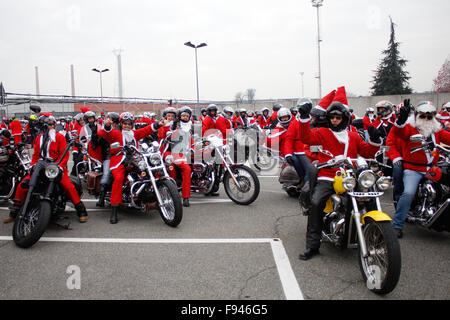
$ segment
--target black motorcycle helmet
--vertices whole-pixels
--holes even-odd
[[[114,112],[108,112],[107,117],[108,118],[110,118],[113,123],[119,124],[120,115],[118,113]]]
[[[311,109],[310,114],[310,115],[313,119],[311,122],[312,127],[316,128],[321,127],[328,127],[329,125],[327,117],[327,113],[325,110],[315,107]]]
[[[277,104],[279,103],[273,105],[273,111],[277,111],[281,109],[283,106],[282,104]]]
[[[348,108],[343,104],[340,102],[333,102],[328,108],[326,113],[327,121],[328,119],[328,124],[330,129],[336,132],[339,132],[344,130],[350,125],[351,115]],[[335,127],[331,123],[331,116],[333,115],[338,115],[342,117],[342,120],[339,125]]]
[[[209,115],[211,117],[215,117],[217,116],[218,108],[215,104],[211,104],[207,107],[206,111],[208,116]],[[212,115],[212,111],[215,111],[214,115]]]

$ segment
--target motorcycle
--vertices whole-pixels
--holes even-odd
[[[441,157],[439,161],[430,168],[419,184],[417,191],[409,212],[407,216],[406,221],[426,228],[441,232],[442,231],[450,232],[450,149],[444,147],[433,143],[432,141],[428,142],[421,134],[411,136],[410,140],[413,142],[422,143],[422,145],[412,149],[411,154],[420,150],[432,152],[436,149],[440,151]]]
[[[278,159],[272,149],[269,148],[264,145],[263,137],[269,135],[270,129],[267,129],[264,136],[263,131],[259,125],[255,123],[248,126],[241,126],[236,128],[233,134],[233,138],[231,142],[234,155],[233,159],[237,162],[241,161],[244,162],[248,161],[252,167],[259,171],[269,171],[279,165]],[[243,158],[239,156],[244,155]]]
[[[323,216],[324,226],[322,233],[322,241],[331,243],[341,249],[352,248],[359,248],[359,262],[360,270],[369,290],[378,294],[387,294],[395,288],[400,276],[401,266],[401,256],[399,243],[393,229],[390,217],[382,211],[380,198],[391,185],[391,178],[382,174],[380,163],[374,159],[365,159],[360,157],[352,159],[341,156],[334,157],[329,151],[323,150],[321,146],[311,146],[310,151],[324,153],[331,157],[329,161],[316,165],[317,169],[326,168],[339,168],[334,179],[334,187],[335,193],[327,201]]]
[[[150,146],[145,143],[141,145],[142,151],[138,150],[135,146],[124,145],[123,151],[128,155],[125,164],[127,173],[122,190],[122,203],[125,207],[138,209],[144,212],[148,211],[154,208],[155,202],[164,223],[172,227],[176,227],[180,224],[183,214],[183,210],[181,198],[178,192],[176,184],[168,174],[166,168],[159,150],[159,143],[155,141]],[[110,204],[111,194],[109,191],[105,197],[106,204]],[[110,145],[112,149],[120,148],[120,144],[116,142]]]
[[[258,177],[251,168],[241,164],[235,164],[230,155],[230,146],[223,143],[223,139],[218,134],[211,134],[204,138],[194,136],[194,151],[191,155],[191,191],[195,193],[202,193],[207,195],[218,191],[222,181],[227,196],[234,202],[240,205],[248,205],[254,202],[258,197],[260,190],[260,185]],[[174,143],[168,138],[162,141],[160,145],[166,145],[165,149],[162,153],[163,155],[167,151],[170,145]],[[165,161],[168,166],[173,166],[173,156],[167,156]]]
[[[4,200],[13,199],[18,185],[25,176],[29,173],[31,160],[25,143],[19,142],[16,146],[13,138],[9,140],[9,145],[0,146],[0,180],[2,183],[0,186],[0,200]],[[11,137],[9,131],[5,130],[1,134],[7,138]]]
[[[62,187],[60,181],[63,175],[63,172],[59,165],[64,158],[70,148],[75,142],[72,140],[67,146],[59,161],[55,161],[51,159],[41,159],[32,167],[28,193],[24,202],[15,220],[12,232],[14,242],[18,246],[24,248],[28,248],[35,244],[41,237],[45,231],[50,221],[56,221],[63,217],[67,201],[67,196]],[[81,198],[82,192],[82,188],[76,181],[71,179],[76,188],[77,192]]]

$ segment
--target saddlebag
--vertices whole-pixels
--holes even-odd
[[[102,178],[103,173],[101,172],[92,172],[92,171],[87,173],[87,187],[89,194],[95,195],[100,193],[100,182]]]
[[[294,167],[290,165],[286,165],[282,170],[279,177],[279,183],[284,184],[289,184],[296,185],[300,183],[300,179]]]

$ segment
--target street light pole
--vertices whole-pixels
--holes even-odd
[[[198,110],[199,102],[199,92],[198,75],[198,69],[197,52],[197,48],[200,48],[208,45],[206,43],[202,43],[198,45],[195,45],[190,42],[187,42],[183,44],[190,47],[191,47],[195,49],[195,57],[196,75],[196,81],[197,99],[197,108]]]
[[[92,71],[98,72],[100,77],[100,83],[101,95],[101,99],[102,111],[104,111],[103,101],[103,97],[102,82],[102,73],[105,72],[109,71],[109,69],[105,69],[101,70],[101,71],[95,68],[93,68]]]
[[[312,0],[312,5],[317,8],[317,28],[318,32],[317,36],[318,56],[318,76],[317,76],[319,84],[319,98],[323,97],[322,96],[321,91],[321,67],[320,48],[320,42],[322,41],[320,38],[320,28],[319,13],[319,9],[323,4],[323,0]]]
[[[301,93],[302,93],[301,97],[304,97],[304,89],[303,78],[304,72],[300,72],[301,78],[301,86],[302,88]]]

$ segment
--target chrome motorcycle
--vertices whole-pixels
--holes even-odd
[[[143,212],[149,211],[156,208],[160,213],[162,219],[168,226],[175,227],[179,225],[183,216],[183,208],[181,198],[178,192],[176,184],[167,172],[166,168],[159,150],[160,147],[158,142],[153,142],[150,146],[144,143],[141,146],[142,151],[133,146],[126,145],[123,149],[127,156],[124,162],[126,170],[126,176],[122,190],[122,203],[125,207],[138,209]],[[106,203],[110,204],[111,193],[109,191],[105,197]],[[113,143],[111,146],[112,149],[120,148],[120,143]]]
[[[427,142],[423,135],[417,134],[410,137],[411,142],[421,143],[422,145],[412,149],[410,153],[414,153],[420,150],[424,150],[431,153],[437,149],[441,155],[440,160],[430,168],[419,184],[416,194],[406,219],[407,222],[416,224],[420,226],[440,232],[445,231],[450,232],[450,149],[446,148],[431,141]]]
[[[401,256],[399,243],[392,226],[392,219],[382,211],[380,198],[391,185],[391,177],[384,176],[381,170],[381,165],[376,159],[365,159],[361,157],[352,159],[341,156],[334,157],[329,151],[323,150],[321,146],[310,146],[311,152],[319,152],[329,155],[331,159],[325,163],[316,164],[317,169],[326,168],[339,168],[334,179],[334,187],[335,193],[328,199],[324,212],[324,228],[322,232],[322,241],[331,243],[341,249],[350,248],[359,248],[359,264],[361,273],[369,290],[379,294],[385,294],[390,292],[395,288],[400,276],[401,266]]]
[[[189,156],[191,159],[191,191],[195,193],[211,194],[218,191],[222,181],[227,196],[234,202],[240,205],[248,205],[254,202],[258,197],[260,190],[260,183],[258,178],[252,169],[242,164],[235,164],[231,157],[229,145],[223,143],[222,137],[218,134],[212,134],[202,138],[194,135],[194,147],[193,151]],[[166,148],[163,152],[164,155],[170,145],[174,143],[168,139],[164,139],[161,144],[165,144]],[[173,166],[173,156],[168,156],[165,161],[168,166]]]

